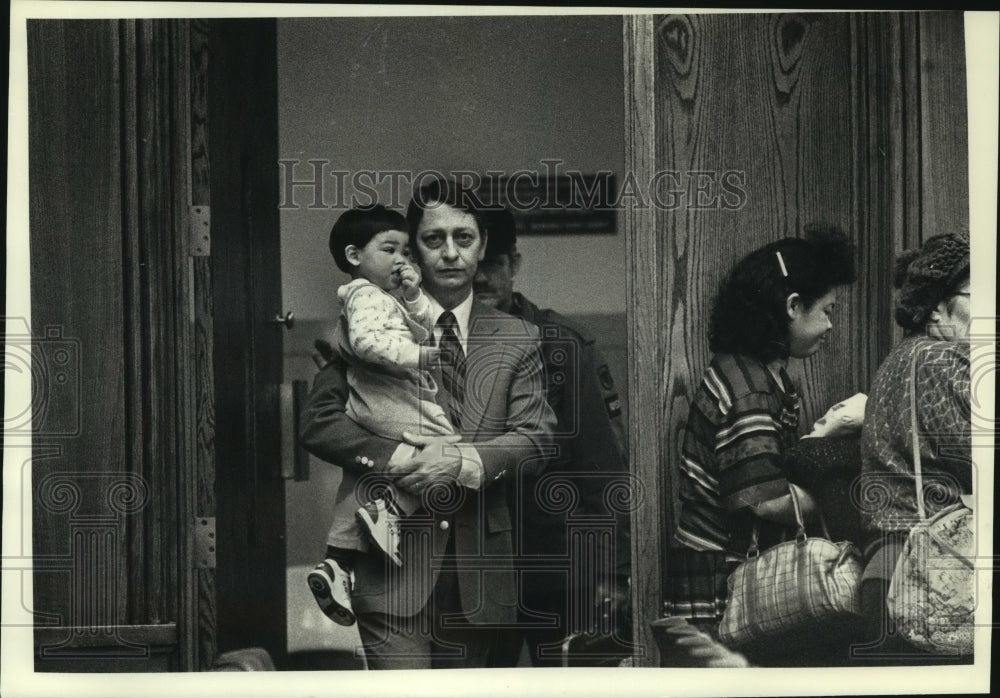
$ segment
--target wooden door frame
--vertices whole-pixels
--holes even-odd
[[[661,606],[661,542],[659,533],[672,514],[660,505],[669,502],[670,475],[661,469],[664,438],[662,373],[663,353],[658,327],[663,287],[661,259],[665,242],[658,235],[658,210],[653,206],[624,208],[623,215],[626,243],[627,350],[628,362],[628,460],[633,483],[641,483],[632,512],[631,529],[632,589],[632,620],[637,666],[659,666],[650,624],[650,610]],[[657,166],[655,19],[653,15],[626,15],[623,19],[625,139],[625,172],[634,174],[638,182],[650,182]]]
[[[211,222],[210,277],[215,424],[214,481],[217,551],[214,590],[218,652],[252,646],[265,648],[279,669],[285,665],[287,648],[284,480],[281,466],[279,400],[282,368],[282,327],[272,320],[280,310],[280,254],[278,153],[277,26],[275,18],[212,20],[195,26],[207,28],[206,112],[207,116],[208,188]]]

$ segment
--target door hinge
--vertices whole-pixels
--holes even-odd
[[[210,221],[210,207],[205,205],[190,206],[189,213],[189,236],[191,256],[210,256],[211,246]]]
[[[216,522],[215,517],[195,517],[194,522],[194,569],[216,569]]]

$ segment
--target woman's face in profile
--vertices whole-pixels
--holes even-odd
[[[928,334],[937,338],[952,341],[966,341],[969,335],[971,321],[970,298],[970,283],[967,279],[951,295],[940,302],[934,312],[932,312],[928,329]]]
[[[828,333],[832,328],[831,318],[836,299],[836,290],[831,290],[807,308],[804,302],[800,298],[790,312],[789,335],[789,353],[792,358],[805,358],[817,352],[821,347]]]

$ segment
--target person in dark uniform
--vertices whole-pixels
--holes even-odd
[[[485,258],[480,262],[473,287],[476,300],[538,326],[549,401],[559,421],[555,437],[557,453],[540,475],[523,475],[511,502],[515,532],[515,547],[523,564],[519,572],[519,615],[533,666],[558,666],[562,659],[562,641],[574,633],[592,634],[595,642],[575,644],[569,651],[585,656],[570,657],[572,664],[598,663],[599,654],[629,653],[629,589],[630,559],[628,510],[634,500],[629,482],[621,403],[610,370],[588,330],[549,309],[541,309],[512,288],[522,258],[516,247],[516,227],[513,215],[505,209],[486,211],[488,240]]]

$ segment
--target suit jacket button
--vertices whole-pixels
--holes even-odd
[[[449,529],[450,525],[448,521],[447,520],[443,520],[439,522],[439,528],[444,531]]]

